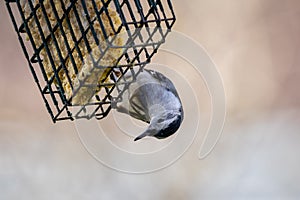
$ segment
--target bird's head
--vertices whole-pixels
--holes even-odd
[[[155,117],[152,118],[149,127],[140,135],[133,141],[135,141],[139,140],[147,136],[151,136],[159,139],[163,139],[168,137],[174,134],[179,128],[183,120],[183,113],[180,109],[180,111],[170,111],[159,116]]]

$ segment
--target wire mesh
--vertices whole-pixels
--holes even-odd
[[[111,109],[112,102],[119,101],[123,92],[134,79],[127,79],[125,75],[129,73],[134,77],[150,62],[153,56],[164,42],[166,37],[175,23],[175,16],[171,0],[6,0],[7,9],[34,79],[42,96],[46,107],[54,123],[60,120],[83,118],[88,119],[95,116],[99,120],[107,116]],[[78,96],[85,97],[84,103],[80,101],[74,101]],[[76,113],[71,107],[78,107]],[[82,73],[87,67],[89,72]],[[97,80],[90,78],[97,75]]]

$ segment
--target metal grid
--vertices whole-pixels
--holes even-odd
[[[111,109],[111,103],[119,100],[124,91],[133,80],[127,80],[125,74],[130,73],[134,76],[148,63],[164,41],[174,24],[175,20],[175,16],[171,0],[64,0],[50,0],[51,8],[55,16],[55,24],[51,23],[46,13],[45,0],[30,0],[26,0],[30,9],[30,15],[25,16],[21,4],[23,0],[6,0],[7,8],[22,48],[34,79],[38,87],[44,101],[47,109],[54,123],[61,120],[80,118],[84,118],[88,119],[95,116],[98,120],[107,116]],[[114,40],[116,40],[118,34],[122,34],[125,39],[124,47],[122,46],[122,54],[117,60],[117,64],[112,66],[100,66],[99,63],[103,57],[93,59],[94,69],[100,68],[105,69],[110,68],[109,72],[100,84],[102,90],[93,96],[93,100],[85,105],[72,105],[71,99],[67,99],[60,78],[59,73],[65,73],[71,84],[68,70],[65,65],[67,58],[71,61],[75,72],[78,73],[78,67],[71,53],[76,51],[80,57],[81,61],[83,61],[78,43],[83,43],[90,53],[91,50],[86,33],[91,32],[95,43],[101,47],[101,42],[95,32],[94,25],[98,20],[103,34],[105,38],[106,48],[100,50],[103,55],[112,48],[121,48],[114,45]],[[50,60],[54,74],[51,78],[47,76],[43,62],[43,58],[40,54],[43,49],[51,57],[48,44],[49,38],[53,41],[58,53],[60,64],[57,68],[52,58]],[[29,26],[29,21],[35,21],[41,37],[42,42],[39,46],[34,39]],[[62,38],[64,38],[65,45],[69,53],[67,56],[63,56],[54,34],[55,31],[59,31]],[[95,18],[91,18],[86,7],[86,1],[90,1],[95,5],[96,1],[100,1],[103,5],[100,10],[94,5]],[[74,25],[69,18],[69,14],[71,11],[75,13],[77,24],[82,36],[79,39],[75,37],[73,30]],[[76,8],[75,4],[80,4],[86,12],[85,16],[89,23],[87,27],[83,26]],[[103,15],[107,16],[115,37],[109,37],[100,16]],[[114,27],[113,23],[108,12],[108,8],[114,10],[119,16],[121,23],[119,27]],[[39,9],[43,13],[49,32],[45,33],[42,28],[37,16]],[[61,23],[65,21],[71,34],[75,45],[71,48],[66,38],[65,28]],[[65,14],[59,17],[56,9],[58,1]],[[108,84],[105,80],[109,77],[111,81]],[[80,87],[91,87],[84,84]],[[78,107],[75,113],[73,107]],[[29,42],[23,38],[28,37]],[[136,68],[139,70],[132,70]]]

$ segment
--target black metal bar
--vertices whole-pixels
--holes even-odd
[[[67,102],[67,101],[64,94],[65,93],[64,89],[62,85],[62,83],[57,72],[57,70],[55,67],[54,58],[53,60],[52,55],[47,43],[44,33],[38,18],[36,12],[33,12],[33,16],[39,32],[44,46],[45,48],[50,61],[52,69],[54,73],[54,75],[59,85],[60,89],[60,95],[63,101],[63,102]],[[33,1],[28,1],[29,5],[32,11],[34,8],[32,2]],[[55,33],[51,33],[51,35],[55,40],[54,34]],[[40,65],[42,63],[40,59],[39,60]],[[51,88],[50,86],[49,89]]]
[[[31,11],[25,15],[19,0],[5,0],[7,9],[9,14],[31,72],[41,94],[47,109],[54,123],[63,120],[73,120],[77,118],[89,119],[93,117],[97,119],[102,119],[106,117],[112,109],[111,104],[115,100],[119,101],[124,92],[135,79],[128,81],[124,74],[130,73],[135,77],[151,60],[151,59],[165,40],[176,20],[175,14],[171,0],[144,0],[148,4],[143,4],[141,0],[91,0],[93,10],[87,9],[87,1],[83,0],[70,0],[66,6],[66,0],[47,0],[26,1],[28,7]],[[96,88],[102,88],[102,92],[95,95],[96,99],[81,107],[77,113],[72,113],[69,107],[77,105],[71,105],[71,99],[67,99],[60,74],[64,74],[71,88],[73,88],[73,84],[69,71],[71,66],[76,75],[79,73],[79,63],[76,62],[75,55],[79,57],[83,65],[87,54],[89,54],[94,66],[90,73],[94,73],[95,69],[104,69],[108,72],[101,83],[95,83]],[[114,48],[118,48],[122,49],[122,55],[113,63],[109,66],[101,66],[102,60],[107,52]],[[18,24],[12,11],[11,6],[17,6],[22,22]],[[33,50],[33,54],[30,54],[21,34],[27,34],[30,43]],[[36,72],[34,63],[38,63],[45,85],[42,85]],[[119,38],[121,33],[127,39],[123,45],[119,46],[115,45],[114,41]],[[91,40],[98,46],[100,53],[97,57],[93,56]],[[111,16],[111,12],[115,12],[121,20],[121,24],[117,26]],[[106,82],[116,70],[121,74],[119,77],[111,78],[112,82]],[[56,21],[50,21],[47,9],[51,9]],[[84,80],[81,80],[81,87],[90,87],[92,84],[86,84],[87,75]],[[51,68],[54,74],[49,77],[46,72],[46,67]],[[45,66],[43,60],[47,56],[51,66]],[[39,34],[39,38],[33,38],[33,32]],[[73,96],[79,91],[80,87],[75,90],[73,89]],[[46,24],[41,25],[41,14]],[[102,7],[99,9],[97,1],[101,1]],[[61,48],[63,45],[68,53],[66,54]],[[132,69],[139,67],[137,73]],[[89,24],[83,25],[82,19]],[[49,32],[44,32],[45,25]],[[100,23],[97,31],[95,25]],[[117,95],[113,96],[115,90],[117,91]],[[61,38],[57,38],[58,32]],[[91,109],[85,109],[92,105]],[[41,55],[42,50],[46,53]],[[30,26],[34,25],[35,30]],[[56,52],[55,57],[52,51]],[[78,29],[80,33],[74,31]],[[71,16],[75,18],[71,20]],[[70,61],[70,65],[66,64]]]
[[[29,56],[22,38],[20,34],[18,29],[17,24],[14,17],[9,3],[14,2],[16,1],[11,1],[7,0],[6,5],[7,8],[11,19],[13,24],[13,26],[18,36],[18,39],[20,43],[26,59],[28,63],[30,70],[33,75],[35,81],[41,94],[42,94],[42,90],[38,79],[35,71],[32,65],[29,60]],[[54,116],[53,113],[49,105],[49,103],[43,94],[42,97],[44,101],[46,108],[52,119],[54,123],[55,121],[53,120]]]
[[[55,48],[59,57],[59,59],[65,74],[67,75],[67,79],[71,87],[72,88],[73,88],[72,83],[72,81],[69,75],[68,75],[69,73],[67,68],[65,65],[64,59],[56,37],[55,36],[55,31],[52,29],[50,20],[49,19],[47,16],[47,12],[43,4],[43,1],[45,0],[39,0],[44,17],[45,18],[48,29],[49,29],[52,40],[54,43]],[[47,55],[50,57],[51,54],[51,56],[50,61],[52,65],[53,70],[57,79],[59,79],[58,82],[60,82],[61,88],[63,92],[64,90],[64,89],[61,84],[62,83],[60,79],[59,74],[60,71],[57,71],[56,66],[52,57],[51,53]],[[37,18],[36,20],[37,20],[36,22],[39,28],[40,32],[40,33],[42,36],[42,38],[45,38],[39,22]],[[64,104],[67,104],[67,99],[66,101],[65,95],[62,94],[61,96],[63,100]],[[46,45],[46,49],[50,50],[47,46],[47,43]],[[36,17],[36,14],[33,15]],[[61,26],[61,25],[62,24],[58,25]],[[45,42],[44,40],[43,42]],[[52,63],[51,61],[52,59]],[[52,5],[53,7],[53,4]]]
[[[21,19],[25,22],[25,26],[26,32],[28,36],[34,50],[35,52],[37,49],[35,43],[30,30],[26,21],[24,14],[20,5],[18,1],[17,3],[17,5],[20,15],[21,15]],[[39,62],[39,64],[43,77],[47,84],[47,86],[51,92],[51,86],[48,82],[48,80],[43,64],[41,59],[39,55],[38,54],[37,58]],[[50,93],[51,98],[56,109],[59,110],[58,103],[53,93]],[[50,114],[53,120],[53,114],[49,104],[46,104],[47,109]],[[25,56],[27,53],[26,48],[25,51]],[[30,63],[30,61],[28,58],[28,62]],[[44,99],[46,99],[44,95],[43,98]],[[20,36],[18,32],[17,34]],[[31,63],[30,66],[32,66]],[[54,119],[53,121],[55,122]]]

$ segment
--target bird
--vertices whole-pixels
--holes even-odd
[[[117,112],[124,113],[129,115],[134,118],[145,122],[149,124],[148,128],[133,140],[137,141],[147,136],[162,139],[166,138],[174,134],[179,129],[184,117],[182,102],[174,85],[171,80],[161,73],[160,72],[148,69],[141,69],[143,70],[135,75],[131,74],[127,75],[126,79],[134,78],[133,81],[123,93],[121,97],[121,101],[116,103],[114,106]]]

